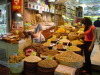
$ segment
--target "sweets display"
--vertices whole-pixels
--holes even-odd
[[[23,61],[22,61],[25,57],[25,55],[21,54],[17,55],[11,55],[9,61],[8,62],[11,73],[22,73],[24,65],[23,66]]]
[[[20,55],[15,56],[17,55],[11,55],[9,61],[7,62],[12,63],[17,63],[22,62],[22,61],[26,56],[23,54],[18,54]]]
[[[13,31],[2,38],[2,40],[3,40],[9,43],[16,44],[20,41],[19,40],[23,39],[21,38],[25,38],[29,35],[23,32],[25,31],[17,30],[13,30]]]

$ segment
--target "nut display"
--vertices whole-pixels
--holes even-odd
[[[62,39],[58,42],[67,43],[71,42],[67,39]]]
[[[44,59],[46,60],[43,60],[39,62],[38,63],[39,68],[40,67],[47,68],[52,68],[57,67],[58,63],[54,60],[48,59]]]
[[[56,36],[56,38],[60,38],[60,34],[58,33],[56,33],[52,34]]]
[[[51,41],[57,41],[57,38],[50,38]]]
[[[47,42],[42,45],[46,46],[50,46],[52,44],[48,42]]]
[[[61,44],[57,44],[55,47],[58,49],[63,49],[63,45]]]
[[[37,43],[33,43],[31,46],[36,49],[37,54],[40,54],[49,50],[47,47],[42,45],[43,44]]]
[[[76,32],[70,32],[68,35],[69,40],[74,40],[78,37],[77,36]]]
[[[78,40],[74,40],[70,43],[77,45],[81,45],[84,44],[84,43]]]
[[[57,54],[55,57],[57,61],[61,64],[72,67],[78,68],[82,67],[83,63],[84,60],[82,56],[77,54],[72,51],[66,51],[64,52],[60,53],[62,54]]]
[[[40,55],[49,56],[53,56],[59,53],[58,52],[57,50],[50,50],[45,52],[44,52]]]
[[[60,28],[55,32],[60,33],[67,31],[63,28]]]
[[[65,49],[67,50],[76,51],[81,51],[81,49],[76,46],[69,46]]]

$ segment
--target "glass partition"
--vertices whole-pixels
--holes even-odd
[[[5,34],[7,29],[7,22],[6,9],[6,5],[4,4],[2,5],[0,5],[0,35],[3,34]]]
[[[82,4],[93,3],[100,3],[100,0],[79,0],[79,3]]]

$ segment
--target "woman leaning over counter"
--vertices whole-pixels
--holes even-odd
[[[84,33],[82,33],[84,36],[84,43],[83,48],[85,59],[84,71],[82,72],[88,73],[86,74],[92,75],[92,70],[91,59],[90,58],[92,50],[93,50],[94,44],[96,37],[96,29],[94,25],[92,25],[92,20],[91,22],[90,18],[84,17],[82,21],[82,25],[83,23],[85,27],[84,29]],[[81,35],[80,33],[79,36]]]

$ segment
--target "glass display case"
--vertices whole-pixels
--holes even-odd
[[[0,35],[3,34],[5,34],[7,29],[5,28],[7,28],[7,24],[5,23],[7,23],[6,19],[7,21],[6,10],[6,5],[0,5]]]

